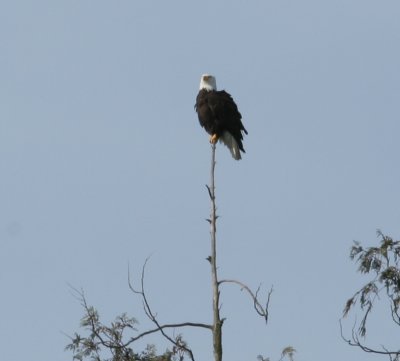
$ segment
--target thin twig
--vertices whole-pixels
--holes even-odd
[[[272,286],[268,293],[267,300],[265,308],[265,320],[266,324],[268,324],[269,314],[269,307],[271,295],[273,291],[273,286]],[[257,292],[256,295],[257,297]]]
[[[161,325],[158,321],[156,317],[151,308],[146,296],[144,284],[145,274],[145,268],[149,258],[147,258],[144,263],[142,268],[141,283],[141,290],[139,291],[134,289],[129,276],[128,277],[128,282],[130,290],[136,294],[141,295],[145,312],[148,317],[157,327],[155,330],[151,330],[144,333],[139,337],[142,337],[150,333],[159,331],[164,337],[179,349],[184,350],[189,356],[192,361],[195,361],[194,356],[192,350],[180,342],[175,340],[167,334],[165,333],[164,328],[174,327],[167,325]],[[199,323],[183,323],[174,325],[181,325],[178,327],[191,326],[197,325],[196,327],[208,328],[209,330],[212,326]]]
[[[353,326],[352,333],[352,339],[349,339],[345,337],[343,333],[343,329],[341,320],[339,320],[341,338],[349,345],[351,346],[360,348],[362,350],[367,353],[372,353],[376,354],[387,355],[389,356],[391,360],[396,360],[399,358],[400,354],[400,350],[398,351],[389,351],[385,348],[383,347],[384,351],[374,349],[369,347],[362,344]]]

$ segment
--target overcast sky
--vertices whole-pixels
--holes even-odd
[[[224,356],[227,361],[255,360],[259,353],[277,360],[283,347],[291,345],[297,349],[296,361],[363,361],[377,359],[345,344],[340,338],[339,321],[345,301],[366,282],[347,255],[354,239],[369,245],[377,245],[376,228],[399,239],[400,199],[399,135],[400,85],[400,1],[344,0],[196,1],[15,0],[0,3],[0,323],[0,359],[6,361],[68,361],[73,355],[63,350],[71,334],[78,330],[82,309],[67,285],[84,289],[89,303],[97,307],[105,322],[125,311],[139,320],[141,331],[150,326],[142,311],[141,301],[129,292],[127,284],[128,264],[135,280],[149,255],[146,283],[148,295],[161,323],[186,321],[208,322],[212,319],[209,256],[209,200],[205,184],[209,182],[210,156],[209,138],[199,124],[193,108],[201,74],[215,74],[218,87],[231,93],[238,105],[249,134],[244,138],[245,155],[238,163],[221,144],[217,149],[217,182],[219,271],[221,278],[235,278],[255,289],[262,283],[261,297],[274,285],[268,326],[253,312],[251,300],[234,285],[223,286],[221,316],[227,318],[224,327]],[[371,321],[371,337],[366,340],[370,346],[399,346],[386,308],[382,307]],[[212,352],[211,336],[201,329],[184,333],[198,360],[210,360]],[[168,344],[158,336],[146,339],[163,351]],[[354,317],[345,322],[345,331],[350,333]]]

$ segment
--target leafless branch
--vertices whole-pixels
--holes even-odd
[[[182,341],[180,337],[175,338],[175,339],[168,335],[164,330],[168,328],[195,327],[203,328],[213,330],[212,325],[201,323],[191,322],[187,322],[171,324],[160,324],[151,308],[146,295],[144,286],[145,284],[145,271],[146,265],[149,259],[147,257],[142,268],[141,279],[141,284],[140,291],[134,288],[128,271],[128,283],[129,287],[132,292],[141,296],[145,313],[150,320],[156,325],[156,328],[151,330],[146,331],[130,339],[125,345],[126,346],[135,341],[143,337],[152,333],[159,332],[179,350],[182,350],[189,355],[190,359],[194,361],[194,356],[192,350]]]
[[[209,185],[206,185],[206,189],[207,188],[210,199],[213,199],[213,194],[212,193]]]
[[[265,308],[265,318],[266,324],[268,323],[269,313],[269,307],[271,295],[273,291],[273,287],[271,285],[271,288],[268,293],[267,300]],[[257,298],[257,294],[256,292],[256,296]]]
[[[258,288],[256,292],[254,294],[252,291],[247,285],[237,280],[231,279],[229,279],[219,280],[219,284],[227,283],[231,283],[239,285],[241,288],[241,290],[244,290],[249,294],[253,301],[254,309],[256,310],[257,314],[265,318],[266,324],[268,321],[268,309],[270,301],[270,298],[273,291],[273,286],[268,293],[266,305],[267,306],[263,307],[258,299],[258,294],[260,289],[260,285]]]
[[[394,301],[392,299],[392,303],[395,305],[391,305],[391,315],[393,320],[396,324],[400,326],[400,315],[398,311],[398,307],[396,306]]]
[[[146,331],[136,336],[131,338],[128,342],[123,345],[127,346],[133,342],[134,342],[141,338],[150,334],[158,332],[161,330],[169,328],[175,328],[173,329],[184,327],[196,327],[205,328],[211,330],[212,330],[212,326],[207,324],[190,322],[182,322],[184,323],[168,324],[160,325],[156,328],[151,330]]]
[[[399,361],[400,359],[400,350],[396,351],[391,351],[387,350],[384,346],[381,346],[383,350],[378,350],[367,346],[362,343],[359,338],[358,334],[355,330],[355,326],[354,328],[353,326],[351,340],[350,338],[346,338],[343,333],[343,329],[341,320],[339,320],[341,338],[349,345],[351,346],[360,348],[362,350],[367,353],[371,353],[383,355],[387,355],[390,359],[392,361]]]

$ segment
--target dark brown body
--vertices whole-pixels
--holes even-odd
[[[242,123],[241,119],[241,115],[235,103],[230,94],[223,90],[220,91],[201,89],[197,95],[195,107],[201,126],[211,135],[215,134],[219,137],[226,131],[232,135],[238,144],[241,151],[245,152],[242,144],[243,136],[242,131],[246,134],[248,134]]]

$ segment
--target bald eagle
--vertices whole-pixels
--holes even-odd
[[[214,76],[207,74],[201,76],[200,89],[196,99],[195,109],[198,115],[200,124],[210,135],[210,141],[213,145],[219,140],[227,146],[235,160],[241,160],[241,155],[240,151],[245,152],[242,142],[243,138],[242,132],[248,134],[241,121],[242,117],[237,106],[229,93],[223,90],[217,92],[216,81]]]

